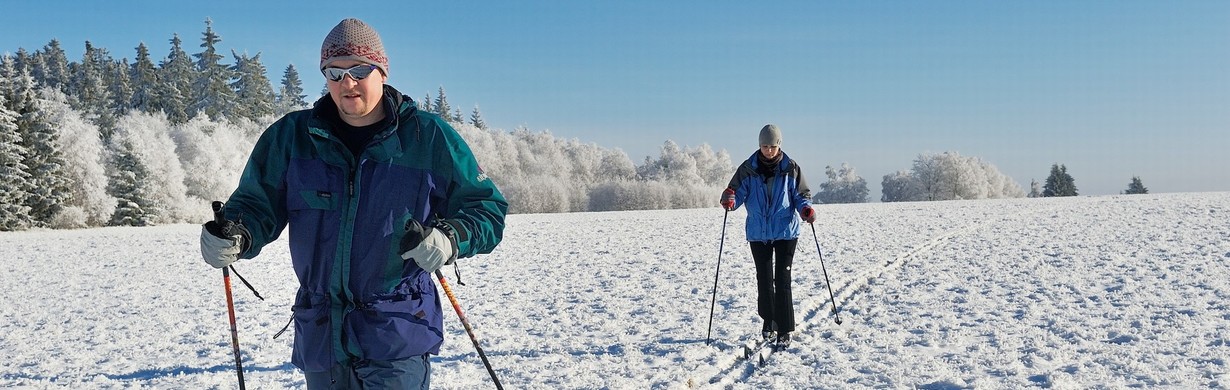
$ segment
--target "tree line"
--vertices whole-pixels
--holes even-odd
[[[107,50],[87,43],[81,61],[69,61],[56,39],[32,54],[23,49],[0,57],[0,231],[33,228],[72,228],[117,225],[137,226],[202,221],[209,218],[208,201],[226,198],[235,186],[250,151],[264,128],[282,114],[308,107],[297,70],[289,64],[276,92],[259,57],[231,52],[233,64],[223,64],[217,46],[221,39],[207,19],[198,54],[187,54],[178,35],[171,37],[171,51],[156,64],[144,43],[137,46],[135,60],[113,59]],[[634,210],[711,207],[734,171],[727,151],[713,151],[707,144],[686,148],[667,139],[656,158],[647,155],[638,166],[619,148],[610,149],[521,127],[510,131],[488,129],[476,105],[467,119],[450,103],[442,85],[434,97],[429,93],[417,103],[420,109],[440,115],[454,125],[475,152],[481,166],[506,195],[513,213]],[[982,159],[947,153],[918,155],[910,169],[883,176],[882,202],[1025,197],[1016,182]],[[814,203],[860,203],[870,199],[865,180],[844,162],[839,168],[825,167],[826,181],[815,188]],[[1029,196],[1076,196],[1075,184],[1062,165],[1055,164],[1043,190],[1034,180]],[[1148,193],[1137,176],[1125,193]]]
[[[135,60],[113,58],[106,49],[87,43],[81,60],[70,62],[56,39],[32,53],[23,49],[0,57],[0,230],[128,225],[138,226],[199,221],[208,218],[207,202],[225,198],[235,186],[251,148],[266,125],[287,112],[308,107],[297,70],[289,65],[276,93],[257,54],[253,56],[232,52],[233,64],[224,64],[217,45],[221,39],[207,19],[198,54],[187,54],[178,35],[172,36],[170,53],[156,64],[144,43],[137,46]],[[667,140],[660,157],[635,166],[625,153],[522,128],[509,132],[488,129],[476,105],[466,123],[459,109],[450,104],[442,85],[434,98],[430,93],[415,104],[448,120],[468,139],[488,174],[507,193],[513,213],[701,207],[712,203],[709,194],[718,193],[732,167],[725,152],[714,153],[707,145],[687,149]]]

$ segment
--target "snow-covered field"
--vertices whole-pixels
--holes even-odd
[[[796,257],[794,287],[799,331],[791,349],[772,355],[763,369],[735,359],[736,351],[760,329],[755,312],[753,269],[742,231],[744,211],[731,212],[727,226],[711,343],[705,341],[723,214],[720,209],[555,214],[509,216],[505,242],[492,254],[462,260],[463,287],[446,271],[505,388],[513,389],[735,388],[739,389],[854,388],[994,389],[1041,388],[1230,388],[1230,192],[1122,196],[822,206],[816,231],[844,323],[835,325],[812,230],[803,230]],[[0,233],[0,388],[235,388],[236,383],[221,273],[200,261],[195,224],[155,227]],[[248,389],[300,388],[303,377],[289,362],[291,337],[271,338],[287,321],[295,285],[285,245],[275,242],[259,258],[236,265],[267,299],[262,302],[233,280]],[[492,388],[490,378],[446,302],[448,338],[433,366],[435,389]]]

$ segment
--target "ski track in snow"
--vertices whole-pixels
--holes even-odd
[[[741,345],[759,337],[753,265],[743,233],[743,211],[729,214],[709,346],[705,342],[722,221],[721,209],[645,211],[510,216],[503,244],[492,254],[460,260],[464,286],[444,270],[504,386],[510,389],[730,388],[735,389],[858,388],[992,389],[1045,388],[1227,388],[1230,384],[1226,359],[1230,352],[1230,192],[820,206],[816,232],[843,323],[833,324],[830,299],[809,227],[802,230],[794,265],[794,295],[798,327],[791,349],[771,354],[764,368],[735,359]],[[219,271],[201,263],[197,247],[198,225],[0,233],[0,349],[8,358],[0,362],[0,388],[155,388],[234,389],[234,364]],[[289,363],[291,333],[275,340],[270,337],[286,323],[296,284],[283,241],[236,266],[268,300],[259,301],[232,277],[247,386],[253,389],[295,389],[303,386],[302,374]],[[444,301],[446,342],[433,361],[433,389],[492,388],[489,376],[448,303]]]

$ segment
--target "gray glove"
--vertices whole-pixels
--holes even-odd
[[[246,245],[245,238],[247,231],[241,225],[228,221],[222,224],[213,221],[203,224],[200,241],[201,245],[201,251],[204,261],[215,268],[224,268],[238,260],[239,255],[244,251]]]
[[[453,263],[457,255],[457,245],[454,238],[443,230],[436,227],[425,227],[416,220],[412,219],[406,223],[406,233],[400,242],[399,249],[402,253],[401,257],[405,260],[413,259],[419,267],[430,273],[434,272],[445,265]]]

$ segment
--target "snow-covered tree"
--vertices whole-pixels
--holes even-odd
[[[1127,194],[1147,194],[1148,190],[1143,184],[1141,180],[1138,176],[1133,176],[1129,184],[1127,189],[1122,193]]]
[[[110,164],[110,175],[108,191],[117,198],[118,202],[109,224],[125,226],[145,226],[155,224],[154,219],[160,219],[162,213],[152,193],[154,190],[148,180],[149,175],[147,166],[136,157],[136,149],[129,140],[123,139],[112,145],[112,154],[113,158]]]
[[[40,67],[31,69],[32,75],[38,83],[44,86],[60,90],[61,91],[67,91],[71,79],[68,59],[58,40],[52,39],[42,50],[34,55],[39,58]]]
[[[56,127],[42,108],[34,80],[25,68],[14,68],[10,57],[4,57],[0,66],[0,89],[10,98],[6,104],[17,116],[16,122],[21,138],[21,146],[25,153],[22,163],[29,173],[29,180],[26,184],[28,195],[24,202],[29,208],[30,219],[34,227],[50,226],[53,218],[60,213],[71,194],[69,190],[69,180],[64,173],[64,156],[58,144],[58,135]]]
[[[103,82],[106,83],[110,99],[108,103],[108,109],[111,116],[118,116],[122,115],[131,109],[131,104],[134,93],[134,88],[131,82],[130,75],[130,66],[125,58],[117,62],[111,62],[106,64],[106,70],[104,74]]]
[[[29,76],[32,69],[39,66],[39,60],[32,56],[23,48],[19,48],[14,56],[13,54],[14,69],[26,72]]]
[[[518,144],[509,133],[502,131],[482,130],[470,125],[460,125],[455,128],[467,142],[483,170],[491,177],[511,180],[522,176],[521,163],[517,158],[519,155]]]
[[[281,87],[277,96],[275,115],[281,115],[308,107],[299,74],[292,63],[285,69],[283,77],[281,81]]]
[[[431,93],[427,93],[421,101],[417,102],[419,110],[426,112],[434,112],[432,105],[432,100],[430,94]]]
[[[575,139],[565,140],[554,137],[548,131],[534,132],[522,126],[510,132],[479,129],[471,124],[458,124],[454,126],[466,140],[483,169],[504,192],[513,212],[557,212],[599,210],[659,209],[712,206],[713,194],[720,192],[733,172],[727,152],[721,151],[715,155],[707,145],[695,148],[681,148],[672,142],[664,146],[663,155],[656,159],[648,159],[652,178],[638,177],[638,168],[622,150],[602,148],[594,144],[586,144]],[[712,185],[697,174],[710,171],[720,172],[718,184]],[[547,184],[549,180],[558,184]]]
[[[431,112],[432,112],[447,120],[451,120],[453,109],[449,103],[448,103],[444,87],[440,86],[438,91],[438,95],[432,105]]]
[[[813,198],[813,202],[825,204],[850,203],[868,203],[869,190],[865,180],[860,176],[856,174],[854,168],[843,162],[839,170],[827,165],[825,171],[828,181],[820,184],[820,189]]]
[[[604,150],[602,157],[602,161],[599,166],[596,176],[604,180],[620,182],[632,180],[636,178],[636,167],[631,160],[623,150],[616,148],[609,150]]]
[[[900,172],[892,175],[885,175],[882,201],[904,201],[1001,198],[1021,197],[1026,195],[1016,182],[1001,173],[994,165],[975,157],[966,157],[954,152],[947,152],[939,154],[923,153],[914,160],[912,169],[907,173]]]
[[[591,190],[590,199],[590,211],[651,210],[671,209],[671,184],[659,181],[629,181],[617,180],[598,185]]]
[[[102,226],[107,224],[117,204],[116,199],[106,192],[108,178],[104,169],[104,162],[109,158],[101,140],[98,127],[82,118],[80,114],[68,105],[66,96],[58,90],[46,88],[41,91],[41,110],[47,114],[58,133],[57,142],[64,158],[64,174],[72,185],[68,187],[71,194],[63,212],[52,221],[52,228],[75,228],[93,226]]]
[[[206,204],[213,200],[226,199],[238,184],[240,176],[250,152],[256,140],[254,133],[243,128],[244,123],[251,125],[252,121],[232,123],[228,121],[220,122],[211,121],[202,116],[193,119],[186,123],[173,126],[171,130],[171,137],[176,146],[175,150],[184,171],[184,182],[190,204]]]
[[[727,185],[734,171],[729,153],[724,150],[715,153],[708,144],[701,144],[700,146],[686,150],[695,162],[697,174],[706,185],[723,187]]]
[[[1077,196],[1078,194],[1073,178],[1067,172],[1065,165],[1057,164],[1053,164],[1050,174],[1046,180],[1043,192],[1043,197],[1070,196]]]
[[[255,120],[273,115],[275,111],[274,93],[273,93],[270,80],[266,76],[266,68],[261,62],[259,53],[254,56],[241,55],[232,50],[232,55],[235,59],[236,63],[232,70],[236,77],[231,86],[236,92],[236,101],[230,105],[233,119],[244,118]]]
[[[108,169],[111,173],[111,194],[119,199],[118,218],[113,217],[112,224],[157,224],[178,222],[185,216],[191,214],[186,196],[185,175],[175,151],[175,145],[168,134],[172,124],[164,116],[133,111],[118,120],[115,133],[110,143],[113,158]]]
[[[483,120],[478,105],[475,105],[470,116],[470,124],[480,129],[487,130],[487,125]]]
[[[700,184],[705,182],[698,172],[695,159],[672,140],[667,140],[660,149],[660,155],[658,159],[647,163],[639,168],[638,173],[643,179],[651,181],[664,181],[685,184]]]
[[[220,63],[223,56],[217,53],[217,44],[222,40],[212,29],[212,20],[205,18],[206,30],[203,34],[201,46],[203,51],[192,56],[196,59],[195,65],[198,75],[192,86],[193,94],[193,99],[187,110],[189,116],[204,115],[216,120],[226,117],[233,108],[233,104],[237,99],[237,95],[230,85],[231,80],[235,77],[234,72],[227,66]]]
[[[917,187],[923,196],[922,200],[932,201],[933,200],[941,200],[941,194],[944,190],[943,185],[942,167],[939,160],[934,154],[920,154],[913,162],[913,166],[910,172],[917,184]]]
[[[509,213],[557,213],[570,211],[569,190],[561,181],[551,176],[538,174],[525,177],[514,181],[498,182],[502,193],[510,200]]]
[[[136,110],[149,113],[157,112],[158,102],[160,98],[157,93],[158,78],[157,69],[151,57],[147,46],[142,42],[136,48],[137,55],[129,71],[129,77],[132,87],[132,92],[129,107]]]
[[[90,42],[86,40],[84,53],[81,63],[71,64],[72,72],[68,95],[74,108],[84,113],[87,118],[99,125],[105,139],[110,135],[114,120],[114,116],[109,108],[111,99],[103,74],[109,67],[111,60],[105,50],[94,47]]]
[[[4,93],[0,93],[0,231],[21,230],[29,227],[30,223],[29,207],[24,202],[29,196],[28,187],[29,173],[23,162],[26,153],[17,124],[17,114],[11,110],[7,108],[7,99]]]
[[[549,175],[566,181],[570,179],[571,170],[567,168],[569,163],[561,147],[557,146],[557,139],[549,132],[533,132],[523,128],[518,128],[511,133],[514,139],[521,144],[516,157],[521,163],[521,170],[526,176]]]
[[[1030,190],[1028,197],[1031,198],[1037,198],[1042,196],[1042,188],[1040,183],[1035,179],[1031,179]]]
[[[162,62],[158,71],[158,77],[160,81],[157,85],[155,94],[159,99],[154,106],[166,114],[171,123],[183,123],[190,120],[189,105],[196,100],[193,94],[193,83],[197,78],[197,73],[190,57],[182,48],[182,40],[175,33],[170,41],[171,47],[170,53]],[[150,110],[154,112],[158,110]]]
[[[881,202],[896,202],[919,201],[926,200],[922,190],[917,179],[908,171],[903,170],[883,176]]]

